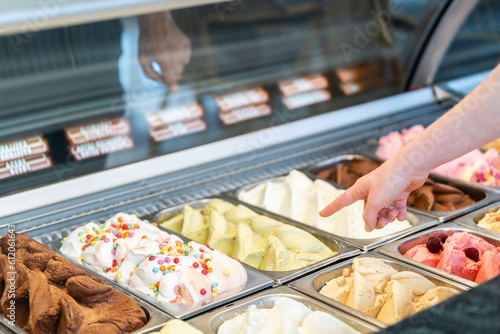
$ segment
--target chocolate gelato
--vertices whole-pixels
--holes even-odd
[[[22,234],[6,234],[0,238],[0,290],[2,295],[0,301],[0,313],[8,319],[29,333],[43,334],[48,333],[128,333],[143,327],[148,321],[145,312],[129,297],[102,283],[101,279],[92,276],[41,244]]]
[[[422,210],[433,211],[449,211],[457,209],[476,203],[469,195],[465,194],[458,188],[445,184],[433,181],[432,179],[428,178],[424,185],[411,193],[408,199],[408,205]],[[322,170],[316,174],[318,177],[330,180],[339,184],[349,187],[355,183],[357,179],[367,174],[378,167],[379,163],[367,158],[355,158],[349,161],[343,161],[336,164],[331,168]]]

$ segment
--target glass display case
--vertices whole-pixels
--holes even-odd
[[[0,65],[0,145],[4,153],[0,162],[1,196],[176,152],[393,95],[405,91],[416,60],[417,49],[422,48],[430,29],[446,6],[443,1],[360,1],[355,4],[322,0],[278,1],[237,1],[189,7],[17,34],[4,34],[0,39],[1,60]]]

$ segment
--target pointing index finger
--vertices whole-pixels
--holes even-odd
[[[364,199],[360,192],[353,186],[345,191],[340,195],[333,201],[320,211],[320,216],[325,217],[331,216],[331,215],[352,204],[359,200]]]

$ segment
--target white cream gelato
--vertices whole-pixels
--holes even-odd
[[[218,329],[217,334],[236,334],[240,333],[253,334],[315,334],[344,333],[342,334],[360,333],[349,326],[332,315],[321,311],[313,311],[303,304],[287,297],[281,297],[276,299],[273,308],[259,308],[255,305],[251,305],[244,313],[238,315],[232,319],[224,322]]]
[[[84,265],[92,267],[136,288],[147,295],[169,303],[190,303],[205,299],[243,286],[247,280],[246,270],[239,262],[216,250],[211,249],[194,241],[186,244],[178,237],[162,231],[155,225],[131,215],[119,213],[101,225],[90,223],[76,229],[65,239],[61,248],[62,253],[82,261]],[[197,225],[203,225],[195,218]],[[193,228],[192,233],[198,233]]]

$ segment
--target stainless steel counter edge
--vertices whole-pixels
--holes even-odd
[[[138,15],[161,11],[172,10],[195,6],[220,3],[224,0],[143,0],[139,1],[133,0],[108,0],[94,1],[74,0],[70,1],[66,0],[48,0],[44,1],[32,0],[26,0],[22,1],[7,1],[0,5],[0,36],[12,34],[32,34],[38,30],[42,30],[70,25],[83,24],[98,21],[114,19],[122,17]]]
[[[352,264],[353,259],[350,259],[319,271],[295,281],[289,284],[289,287],[297,291],[343,311],[381,328],[387,328],[388,324],[345,305],[332,299],[322,295],[316,290],[313,288],[312,284],[317,277]],[[447,279],[439,275],[437,275],[407,263],[379,253],[373,251],[365,253],[355,258],[367,257],[380,258],[378,259],[386,260],[407,268],[413,271],[441,282],[463,291],[468,290],[468,286]]]
[[[490,233],[488,233],[474,229],[451,222],[449,222],[438,226],[415,234],[406,238],[383,246],[376,250],[377,252],[393,258],[437,275],[470,287],[475,287],[479,285],[474,282],[421,263],[417,261],[408,258],[404,256],[398,251],[399,245],[434,232],[445,229],[449,229],[466,232],[485,238],[497,241],[500,245],[500,238]]]
[[[274,280],[276,286],[283,284],[296,278],[323,267],[341,260],[360,254],[361,252],[358,248],[341,238],[335,237],[325,232],[306,225],[302,224],[296,222],[253,206],[222,194],[221,195],[209,198],[201,199],[191,202],[185,204],[202,203],[213,198],[218,198],[229,202],[236,205],[240,204],[245,206],[259,214],[267,216],[277,220],[283,223],[297,227],[311,234],[316,237],[315,234],[323,238],[333,241],[340,246],[339,252],[332,256],[303,268],[292,271],[266,271],[255,268],[243,263],[245,267]],[[180,212],[184,204],[183,204],[160,211],[158,214],[165,212]],[[184,239],[191,240],[183,235],[179,235]],[[165,229],[171,234],[173,231]],[[158,221],[158,216],[157,214],[155,220]]]
[[[260,299],[276,297],[280,296],[287,297],[294,299],[300,299],[306,306],[327,312],[335,316],[350,320],[369,331],[378,331],[379,327],[373,325],[338,309],[329,307],[328,305],[306,295],[300,293],[286,286],[281,286],[276,288],[265,290],[257,294],[247,297],[225,307],[207,313],[189,320],[188,322],[192,325],[203,330],[204,333],[216,334],[216,332],[212,330],[211,325],[215,321],[228,320],[247,309],[252,304]]]
[[[223,194],[255,210],[259,210],[265,213],[265,214],[287,222],[301,228],[307,228],[319,233],[335,239],[341,240],[358,248],[364,251],[369,251],[389,242],[403,238],[409,235],[439,224],[439,221],[435,218],[428,215],[423,215],[419,212],[408,210],[408,219],[417,221],[415,226],[386,236],[368,239],[362,239],[350,238],[338,235],[319,229],[315,227],[266,210],[238,200],[238,193],[243,190],[252,188],[261,183],[274,180],[279,180],[285,176],[279,176],[277,177],[260,181],[246,185],[234,191],[231,191]],[[319,178],[303,169],[299,169],[303,172],[310,178],[314,180]],[[320,179],[331,184],[336,187],[338,185],[328,180]]]
[[[344,129],[350,125],[357,124],[399,113],[403,104],[407,108],[414,108],[436,102],[430,87],[419,90],[400,94],[386,98],[338,110],[328,113],[273,127],[208,144],[108,170],[30,190],[0,198],[0,206],[2,210],[0,217],[7,217],[11,215],[75,198],[135,182],[181,170],[198,165],[219,160],[240,154],[252,152],[286,142],[320,133],[337,129]]]

